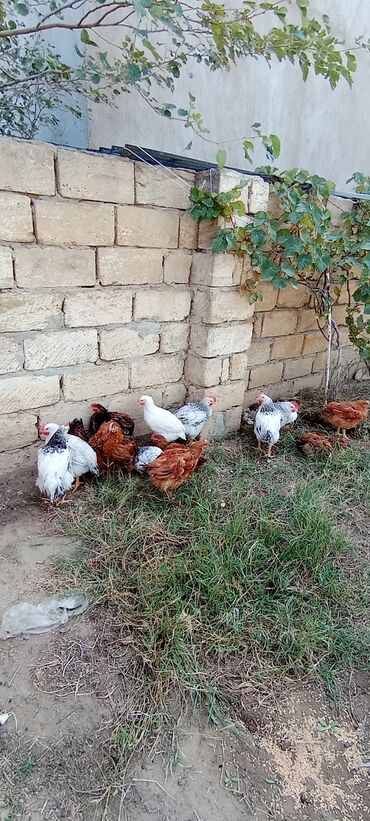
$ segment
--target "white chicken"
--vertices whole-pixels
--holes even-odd
[[[161,435],[169,442],[173,442],[179,439],[186,441],[186,436],[184,426],[180,420],[175,415],[169,411],[156,406],[152,397],[147,395],[142,395],[138,401],[144,407],[144,420],[146,424],[153,432]]]
[[[70,464],[75,480],[76,480],[74,490],[78,488],[81,476],[89,472],[95,475],[99,475],[99,471],[97,463],[97,455],[91,446],[85,441],[78,437],[68,433],[68,425],[62,427],[66,434],[66,441],[70,456]],[[52,435],[58,430],[58,426],[54,423],[50,423],[40,428],[40,433],[47,436]]]
[[[141,474],[145,473],[148,465],[160,456],[163,452],[162,448],[152,445],[139,447],[136,458],[134,463],[134,467],[137,472]]]
[[[256,412],[254,430],[258,443],[258,450],[261,450],[261,443],[267,444],[267,458],[272,458],[272,447],[278,442],[280,437],[281,417],[281,410],[275,406],[271,398],[262,393],[258,398],[260,406]]]
[[[205,397],[198,402],[192,402],[185,405],[173,413],[182,423],[184,427],[186,436],[192,439],[196,439],[201,433],[204,426],[212,414],[212,405],[216,402],[216,398],[213,394]]]
[[[45,433],[47,437],[45,444],[38,451],[38,475],[36,484],[42,494],[47,496],[52,503],[56,502],[63,497],[66,492],[71,488],[74,478],[71,466],[71,457],[67,442],[65,430],[55,425],[56,429],[49,433],[43,428],[39,429],[41,433]]]

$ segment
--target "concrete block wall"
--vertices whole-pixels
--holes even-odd
[[[136,418],[138,433],[144,430],[137,398],[142,393],[151,393],[157,403],[167,407],[214,392],[218,400],[208,433],[220,435],[239,428],[243,406],[252,402],[263,387],[273,396],[295,394],[301,388],[320,384],[325,361],[325,342],[316,325],[316,319],[303,289],[274,292],[269,284],[264,286],[264,298],[255,311],[239,288],[250,260],[239,261],[233,254],[212,256],[210,247],[215,225],[196,225],[187,212],[190,187],[195,183],[195,173],[184,171],[175,174],[120,158],[55,147],[42,143],[0,137],[0,451],[26,446],[36,441],[38,420],[64,423],[76,416],[88,421],[90,401],[101,401],[110,409],[124,410]],[[249,219],[256,211],[268,208],[269,187],[262,179],[253,176],[241,192]],[[214,190],[228,190],[240,181],[238,173],[213,171],[197,177],[197,182]],[[355,358],[344,327],[344,305],[340,300],[334,311],[344,346],[344,361]]]
[[[197,246],[197,228],[186,212],[189,187],[195,182],[193,173],[181,172],[182,187],[149,167],[118,158],[56,148],[47,144],[0,138],[0,451],[25,446],[37,440],[37,420],[65,422],[77,415],[89,419],[89,401],[100,400],[110,408],[126,410],[141,421],[142,413],[136,398],[143,392],[150,392],[158,403],[167,406],[184,401],[186,392],[184,370],[189,334],[191,253]]]

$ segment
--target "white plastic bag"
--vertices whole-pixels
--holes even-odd
[[[70,616],[81,615],[87,608],[88,602],[82,594],[50,597],[37,605],[22,602],[10,607],[4,612],[0,629],[0,639],[9,639],[21,634],[27,636],[46,632],[67,622]]]

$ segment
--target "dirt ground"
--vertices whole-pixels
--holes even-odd
[[[125,785],[114,782],[115,753],[110,741],[121,710],[127,710],[133,684],[131,648],[115,650],[108,627],[97,612],[89,611],[62,628],[45,635],[0,641],[0,713],[10,713],[7,723],[0,727],[0,821],[47,821],[99,821],[244,821],[269,818],[310,821],[359,821],[370,818],[369,768],[370,752],[370,681],[363,675],[353,675],[343,682],[343,704],[335,707],[319,688],[292,686],[279,696],[252,692],[248,683],[241,689],[238,710],[246,728],[242,735],[233,728],[209,723],[204,715],[189,711],[169,721],[168,731],[131,769]],[[49,559],[74,552],[75,544],[58,532],[58,521],[39,505],[34,490],[35,451],[29,448],[27,455],[1,456],[0,534],[0,617],[6,606],[22,600],[37,603],[55,590],[55,581]]]

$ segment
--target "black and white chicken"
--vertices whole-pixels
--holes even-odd
[[[261,450],[261,443],[267,444],[267,458],[272,458],[272,447],[279,441],[281,424],[281,410],[275,406],[271,398],[262,393],[258,398],[259,406],[255,417],[254,432],[258,442],[258,450]]]
[[[139,447],[135,460],[134,464],[134,468],[139,474],[143,474],[146,472],[147,466],[157,459],[163,452],[162,448],[152,445],[145,446]]]
[[[66,432],[62,427],[54,426],[56,428],[49,432],[45,428],[41,427],[39,432],[47,436],[46,442],[38,451],[38,475],[36,484],[42,494],[46,496],[53,503],[59,501],[71,487],[74,480],[74,476],[71,465],[71,457],[67,442]]]
[[[199,437],[206,423],[212,417],[212,407],[216,401],[216,397],[213,395],[207,396],[198,402],[192,402],[183,406],[173,413],[181,421],[184,427],[186,436],[191,439],[195,439]]]

